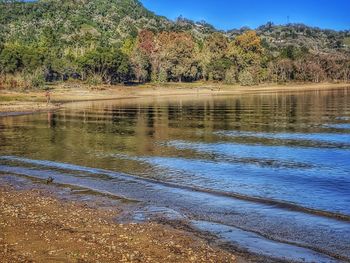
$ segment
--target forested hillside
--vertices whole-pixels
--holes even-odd
[[[268,23],[253,31],[246,28],[224,32],[217,30],[206,22],[194,22],[181,17],[175,22],[156,15],[144,8],[138,0],[41,0],[33,2],[6,1],[0,0],[0,87],[24,88],[28,87],[43,87],[45,82],[60,81],[71,79],[78,79],[91,84],[132,82],[141,83],[145,82],[190,81],[204,80],[251,85],[267,82],[310,81],[314,82],[329,81],[350,81],[350,31],[340,32],[309,27],[301,24],[292,24],[281,26]]]

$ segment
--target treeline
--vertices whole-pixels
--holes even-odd
[[[165,32],[155,33],[149,30],[141,30],[135,38],[128,38],[120,46],[92,46],[84,49],[71,47],[65,48],[56,47],[53,39],[29,45],[22,45],[18,42],[6,43],[0,46],[0,69],[3,86],[14,87],[24,85],[36,87],[42,87],[45,82],[73,79],[78,79],[93,84],[109,83],[108,84],[131,82],[141,83],[150,82],[189,82],[201,80],[212,81],[220,81],[231,84],[253,85],[265,82],[282,82],[297,81],[310,82],[333,81],[350,81],[350,62],[348,54],[338,52],[323,54],[310,53],[307,49],[290,46],[284,48],[276,55],[269,51],[255,31],[247,31],[231,40],[221,33],[217,32],[211,34],[203,40],[197,40],[188,32]]]
[[[217,31],[214,27],[205,22],[195,22],[181,17],[174,22],[156,15],[148,10],[137,0],[46,0],[32,1],[0,0],[0,87],[17,88],[44,87],[46,82],[63,81],[71,79],[80,80],[90,84],[105,84],[124,83],[213,81],[233,84],[252,85],[264,82],[282,82],[297,81],[310,82],[333,81],[349,81],[350,33],[313,28],[303,25],[293,24],[281,26],[269,23],[253,31],[246,28],[224,32]]]

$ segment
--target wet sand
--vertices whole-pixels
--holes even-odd
[[[121,211],[117,206],[106,205],[101,198],[97,201],[80,201],[61,198],[51,190],[40,187],[36,190],[21,189],[9,186],[0,186],[0,262],[7,262],[119,262],[245,262],[241,260],[236,261],[235,256],[228,252],[212,246],[202,239],[190,233],[157,223],[127,223],[123,224],[117,223],[116,219]]]

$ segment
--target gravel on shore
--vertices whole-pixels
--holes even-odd
[[[205,241],[190,233],[163,225],[155,223],[148,223],[136,224],[132,223],[122,224],[116,223],[117,210],[91,206],[79,201],[64,201],[42,190],[20,190],[7,186],[0,186],[0,262],[6,263],[21,262],[155,262],[235,262],[235,256],[221,249],[209,246]]]

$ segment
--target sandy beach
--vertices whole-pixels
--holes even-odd
[[[151,97],[193,96],[212,96],[249,94],[300,91],[307,91],[329,89],[335,89],[350,86],[350,84],[341,83],[335,84],[326,83],[310,84],[266,85],[244,87],[246,86],[234,86],[218,84],[196,83],[170,84],[160,85],[152,84],[137,86],[110,86],[110,85],[94,87],[90,87],[78,84],[71,83],[69,84],[56,85],[51,88],[51,103],[47,105],[46,101],[45,92],[36,90],[23,92],[15,91],[0,90],[0,116],[24,114],[53,110],[60,108],[66,103],[71,102],[102,100],[110,100],[127,99]]]

